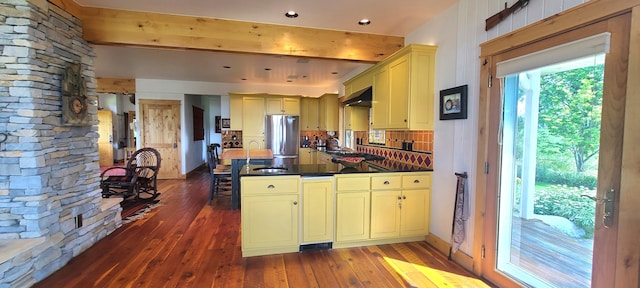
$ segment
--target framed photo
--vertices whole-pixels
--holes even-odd
[[[221,133],[221,116],[216,116],[214,117],[215,121],[214,119],[215,125],[215,133]]]
[[[221,121],[222,128],[227,129],[231,128],[230,127],[230,119],[228,118],[222,118]]]
[[[467,119],[467,85],[460,86],[440,91],[440,120],[463,119]]]

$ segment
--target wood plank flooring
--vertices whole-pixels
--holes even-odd
[[[513,226],[511,254],[511,262],[515,265],[534,274],[558,287],[568,288],[591,287],[593,244],[593,239],[578,239],[570,237],[539,220],[534,219],[530,220],[513,217]]]
[[[241,257],[240,210],[230,211],[230,197],[215,198],[212,206],[207,205],[209,177],[206,171],[198,171],[191,174],[187,180],[159,180],[161,206],[153,210],[143,219],[124,225],[70,262],[64,267],[33,287],[490,287],[455,263],[448,261],[446,257],[425,242],[419,242],[351,248],[312,251],[245,258]]]

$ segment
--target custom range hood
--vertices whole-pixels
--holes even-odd
[[[368,88],[363,89],[353,93],[350,95],[348,97],[343,103],[344,106],[356,106],[371,107],[372,97],[372,87],[368,87]]]

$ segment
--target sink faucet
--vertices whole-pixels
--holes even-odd
[[[255,140],[251,140],[248,144],[247,146],[246,155],[246,159],[247,169],[250,162],[250,152],[251,144],[254,143],[258,145],[258,149],[261,149],[261,147],[260,143]]]

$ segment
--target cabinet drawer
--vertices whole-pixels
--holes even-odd
[[[263,177],[260,176],[256,177],[245,177],[241,178],[242,182],[241,181],[243,196],[259,194],[272,194],[293,193],[297,193],[299,190],[299,176],[275,176],[271,177],[269,176]]]
[[[347,191],[355,191],[370,190],[370,177],[366,176],[362,177],[341,177],[336,179],[336,186],[338,192]]]
[[[414,175],[408,174],[409,175],[404,175],[402,179],[402,188],[405,189],[411,189],[430,188],[431,184],[431,174],[418,174]]]
[[[388,175],[383,176],[373,176],[372,178],[371,185],[371,189],[374,190],[378,190],[397,189],[401,188],[402,180],[402,176],[398,175],[397,176],[393,175]]]

